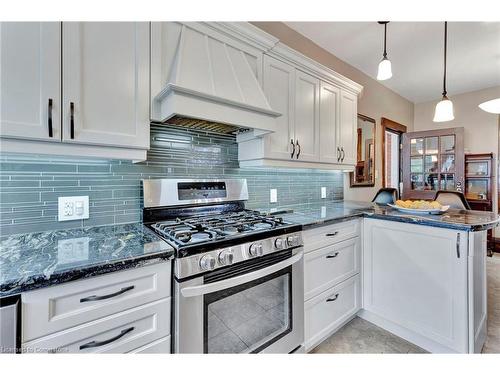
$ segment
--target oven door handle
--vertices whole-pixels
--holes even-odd
[[[204,295],[246,283],[260,278],[281,270],[296,263],[302,259],[303,253],[301,252],[283,261],[262,269],[232,278],[198,286],[186,287],[181,289],[181,292],[184,297],[192,297]]]

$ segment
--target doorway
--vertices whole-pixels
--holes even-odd
[[[382,129],[382,183],[384,188],[394,188],[398,190],[400,196],[402,196],[403,183],[402,182],[403,175],[402,164],[402,135],[407,132],[407,127],[401,124],[386,118],[382,117],[381,121]]]

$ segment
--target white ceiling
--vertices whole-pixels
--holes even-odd
[[[444,23],[428,22],[392,22],[388,23],[387,46],[388,57],[392,63],[393,78],[380,82],[407,99],[417,103],[440,98],[442,90]],[[500,22],[448,22],[448,49],[447,90],[449,95],[472,91],[494,86],[500,85]],[[287,22],[286,24],[333,54],[371,77],[376,78],[378,64],[382,57],[383,49],[383,26],[375,22]]]

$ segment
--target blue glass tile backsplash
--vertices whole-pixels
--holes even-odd
[[[278,191],[278,206],[320,201],[320,186],[327,187],[327,200],[343,199],[343,173],[335,171],[249,168],[240,169],[237,160],[237,144],[234,136],[216,134],[163,125],[151,125],[151,149],[146,162],[135,164],[129,161],[78,158],[13,154],[0,154],[0,221],[1,235],[80,227],[84,226],[128,223],[140,221],[142,211],[141,178],[209,178],[226,177],[247,179],[250,198],[247,204],[248,208],[269,207],[269,190],[275,187]],[[59,196],[69,196],[88,195],[90,202],[90,219],[64,222],[57,222],[57,200]]]

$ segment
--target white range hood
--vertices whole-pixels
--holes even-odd
[[[185,124],[210,125],[228,125],[267,132],[274,131],[277,117],[281,114],[273,110],[266,99],[261,84],[263,51],[272,47],[277,42],[266,36],[262,36],[252,25],[233,23],[188,23],[166,22],[153,27],[153,48],[160,48],[160,52],[153,50],[153,63],[156,55],[163,84],[155,98],[159,120],[165,122],[171,121]],[[232,38],[237,33],[238,39]]]

